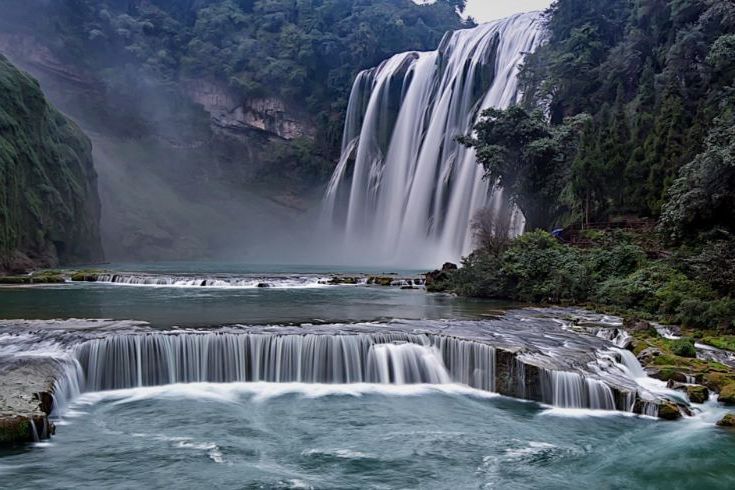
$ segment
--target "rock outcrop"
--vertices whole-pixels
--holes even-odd
[[[0,373],[0,445],[10,445],[41,440],[49,437],[56,431],[53,423],[49,422],[48,417],[53,407],[53,391],[54,381],[59,374],[58,365],[50,358],[24,358],[9,364],[3,364]]]
[[[184,83],[184,91],[192,101],[202,106],[210,115],[212,124],[218,128],[236,132],[251,130],[262,131],[286,140],[290,140],[303,137],[313,138],[315,134],[315,127],[308,122],[306,115],[292,109],[283,100],[273,97],[258,98],[247,100],[241,100],[223,84],[206,80],[191,80]]]
[[[4,56],[0,55],[0,166],[3,170],[0,174],[0,271],[19,272],[34,267],[51,267],[61,264],[97,261],[103,259],[99,229],[100,204],[97,189],[97,176],[93,166],[90,141],[77,126],[50,105],[39,87],[38,82],[12,65]]]

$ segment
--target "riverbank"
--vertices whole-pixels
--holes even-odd
[[[544,232],[531,232],[512,240],[492,240],[464,260],[461,268],[447,263],[442,269],[427,274],[427,291],[455,293],[460,296],[525,302],[535,304],[577,306],[622,317],[630,339],[628,346],[652,376],[674,383],[685,383],[694,380],[720,396],[722,402],[735,404],[735,323],[735,302],[732,298],[732,243],[723,241],[686,248],[667,250],[653,232],[614,231],[588,231],[580,247],[565,243]]]

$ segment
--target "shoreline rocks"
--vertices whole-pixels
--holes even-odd
[[[49,438],[55,431],[55,425],[47,419],[53,408],[53,388],[55,380],[59,374],[59,366],[53,358],[23,358],[17,359],[3,365],[0,371],[0,445],[11,445],[36,441]]]

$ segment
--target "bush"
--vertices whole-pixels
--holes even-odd
[[[672,342],[672,352],[676,355],[681,357],[694,358],[696,357],[696,350],[693,339],[689,338],[681,338],[683,339],[676,340]]]

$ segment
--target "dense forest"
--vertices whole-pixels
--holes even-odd
[[[97,196],[96,175],[92,163],[90,142],[74,123],[67,119],[47,102],[36,81],[10,64],[4,56],[0,55],[0,272],[14,272],[33,267],[52,267],[62,262],[69,263],[100,260],[102,256],[99,235],[99,201]]]
[[[11,3],[1,19],[7,31],[21,30],[52,41],[46,44],[60,61],[81,67],[97,76],[105,86],[105,113],[123,132],[143,134],[174,123],[183,140],[198,130],[197,110],[182,100],[182,87],[193,80],[209,80],[221,83],[235,98],[234,104],[276,97],[314,129],[293,138],[293,144],[280,139],[268,140],[266,172],[278,172],[293,183],[323,183],[338,153],[346,102],[357,71],[374,66],[399,51],[435,49],[446,31],[468,26],[457,14],[456,8],[463,8],[464,0],[442,0],[431,5],[417,5],[410,0],[193,0],[114,1],[67,0],[51,2],[37,0]]]
[[[420,6],[409,0],[111,0],[102,2],[89,0],[0,0],[0,51],[36,78],[57,107],[76,121],[92,140],[102,203],[102,237],[107,256],[112,260],[159,260],[244,257],[263,245],[276,227],[278,233],[299,227],[304,220],[300,216],[317,201],[339,155],[344,115],[354,76],[400,51],[436,49],[445,32],[472,24],[456,14],[463,1],[447,0]]]
[[[566,228],[556,239],[541,230],[513,241],[487,239],[488,229],[503,229],[502,223],[477,223],[486,234],[481,247],[449,281],[462,294],[527,301],[590,302],[629,312],[634,311],[695,327],[735,327],[735,238],[735,23],[735,3],[716,0],[558,0],[547,13],[548,42],[526,58],[522,71],[523,103],[505,110],[488,110],[476,128],[476,134],[462,140],[475,148],[489,178],[499,181],[528,219],[528,231]],[[610,221],[643,223],[643,229],[612,232],[592,229]],[[581,246],[564,246],[569,239]]]

